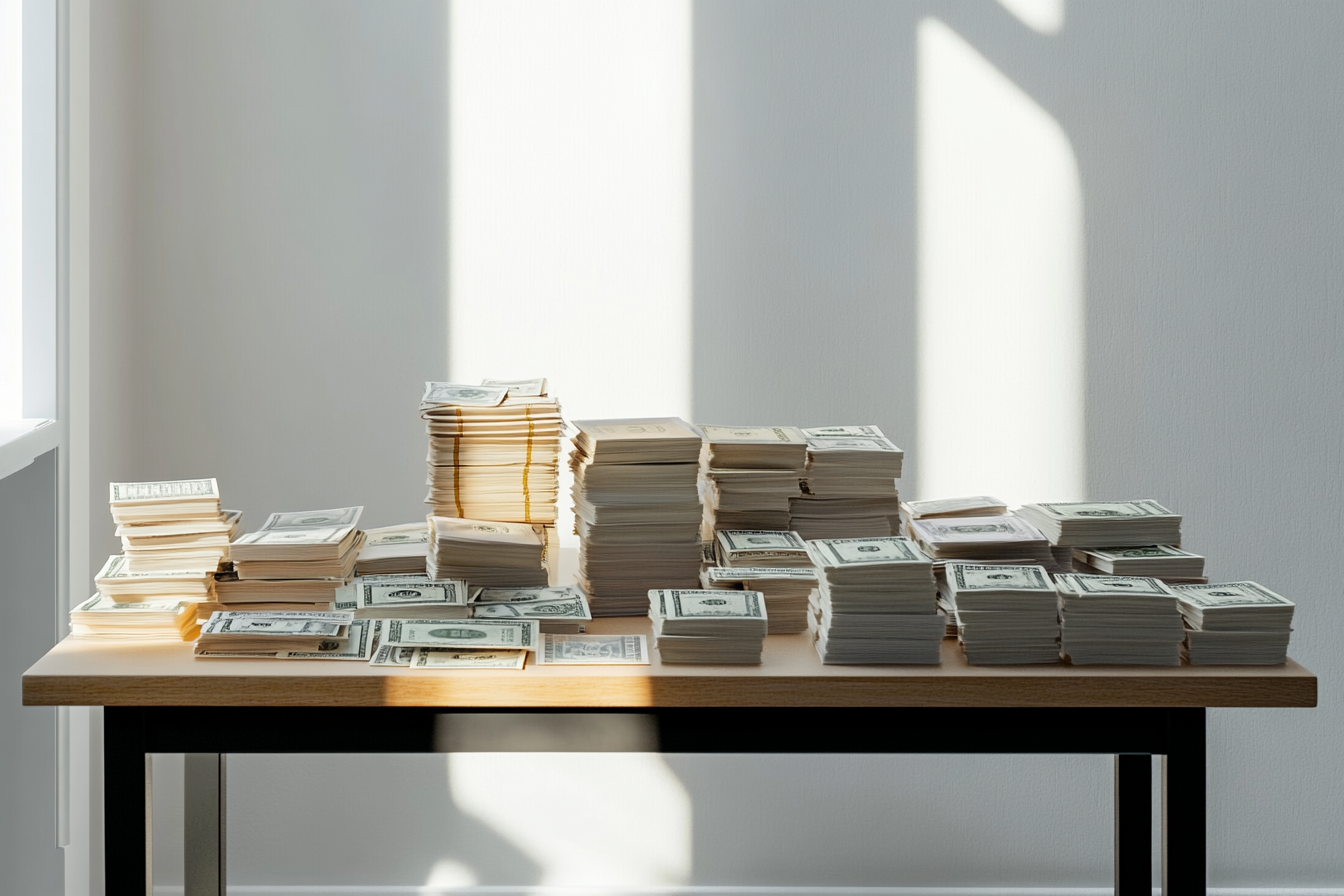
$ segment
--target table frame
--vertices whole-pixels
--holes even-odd
[[[1204,896],[1206,887],[1205,708],[890,707],[886,708],[737,707],[506,709],[410,707],[107,707],[104,716],[104,791],[106,892],[111,896],[148,894],[152,872],[149,754],[187,753],[187,896],[221,896],[225,891],[226,839],[225,758],[228,753],[373,753],[448,752],[465,747],[452,736],[462,717],[525,714],[532,719],[595,713],[635,722],[649,735],[643,739],[595,742],[569,737],[546,743],[472,744],[471,749],[637,750],[670,753],[761,753],[1110,754],[1115,756],[1115,891],[1118,896],[1151,896],[1151,755],[1162,755],[1162,890],[1165,896]]]

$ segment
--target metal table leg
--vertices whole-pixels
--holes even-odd
[[[152,896],[152,812],[150,758],[146,745],[143,709],[123,707],[106,707],[104,714],[104,861],[107,896]]]
[[[1116,896],[1151,896],[1152,888],[1151,844],[1152,780],[1151,754],[1117,754],[1115,758],[1115,833],[1114,856],[1115,867],[1114,888]]]
[[[1163,806],[1163,828],[1162,883],[1164,896],[1206,896],[1206,784],[1205,751],[1206,746],[1205,709],[1169,709],[1168,751],[1163,760],[1162,780]]]
[[[184,896],[226,896],[226,753],[186,753],[185,758],[184,817]]]

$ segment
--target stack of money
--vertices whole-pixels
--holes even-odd
[[[1173,586],[1187,629],[1183,657],[1192,664],[1280,665],[1286,663],[1295,604],[1255,582],[1236,582],[1224,584],[1190,584]]]
[[[807,462],[807,440],[799,428],[784,426],[762,427],[741,427],[701,425],[705,440],[701,453],[700,491],[706,505],[702,540],[713,541],[713,532],[722,529],[750,529],[789,530],[790,499],[801,495],[800,481]]]
[[[924,519],[942,519],[964,517],[999,516],[1007,513],[1006,503],[992,496],[968,496],[962,497],[903,502],[900,503],[900,514],[903,527],[913,520]]]
[[[539,626],[535,619],[466,619],[449,621],[429,619],[386,619],[378,621],[380,626],[370,665],[399,665],[421,670],[446,669],[523,669],[527,654],[538,650]]]
[[[229,559],[230,542],[241,533],[241,512],[222,510],[216,479],[192,479],[151,482],[113,482],[109,484],[111,510],[131,573],[199,569],[212,571]]]
[[[1016,511],[1017,515],[1038,528],[1053,545],[1074,548],[1099,547],[1131,547],[1155,545],[1179,545],[1181,538],[1181,517],[1154,501],[1145,499],[1125,502],[1078,502],[1025,504]]]
[[[478,619],[537,619],[542,634],[580,634],[586,630],[586,623],[593,619],[586,597],[577,586],[560,586],[525,588],[478,588],[473,590],[470,600],[471,617]]]
[[[173,641],[190,641],[195,639],[199,631],[194,603],[174,598],[141,600],[130,603],[118,603],[105,595],[98,593],[71,610],[69,616],[69,627],[73,637],[82,639],[142,641],[168,640]]]
[[[656,647],[664,663],[753,664],[760,662],[764,639],[768,626],[767,612],[763,596],[755,591],[654,589],[649,592],[650,610]]]
[[[796,533],[791,531],[720,529],[715,534],[715,554],[718,565],[728,567],[770,566],[775,567],[811,567],[812,563],[807,550],[807,543]]]
[[[348,638],[352,615],[347,612],[245,612],[225,611],[212,614],[202,626],[195,645],[196,655],[218,654],[267,656],[286,651],[318,652],[325,642],[342,641]]]
[[[100,595],[120,604],[167,600],[199,602],[214,599],[214,574],[211,570],[191,569],[174,571],[132,572],[125,555],[111,555],[95,578]]]
[[[546,378],[521,381],[485,380],[480,386],[429,382],[419,407],[430,438],[426,503],[431,505],[433,516],[539,525],[548,530],[542,537],[552,556],[559,543],[554,528],[558,513],[560,444],[564,426],[558,400],[548,396]]]
[[[194,655],[198,658],[294,659],[344,660],[370,662],[380,621],[369,619],[354,619],[348,624],[344,636],[321,639],[316,649],[266,649],[275,645],[268,643],[257,645],[245,650],[235,650],[229,645],[233,642],[218,643],[205,647],[197,646]]]
[[[364,506],[322,510],[272,513],[260,529],[240,537],[231,547],[235,571],[240,580],[269,580],[273,581],[322,580],[344,583],[353,575],[356,561],[365,536],[357,527]]]
[[[471,585],[528,587],[547,585],[549,577],[546,561],[546,543],[540,528],[529,524],[488,521],[432,516],[429,525],[433,537],[429,547],[426,570],[431,580],[460,579]]]
[[[661,587],[695,587],[702,560],[700,532],[702,509],[696,488],[701,437],[695,429],[678,417],[576,421],[575,449],[569,458],[574,477],[575,532],[580,536],[579,578],[594,616],[645,615],[648,611],[648,591]]]
[[[909,525],[911,537],[923,551],[933,558],[937,566],[952,560],[973,560],[985,562],[1035,564],[1054,571],[1055,561],[1048,542],[1039,530],[1013,515],[999,515],[982,517],[928,518],[912,520]]]
[[[852,425],[805,429],[801,430],[807,441],[807,464],[801,485],[803,494],[790,500],[791,527],[806,539],[839,538],[891,535],[897,532],[900,502],[895,480],[902,474],[903,452],[874,425]]]
[[[224,609],[250,609],[330,610],[337,591],[346,581],[339,578],[311,579],[241,579],[231,567],[214,574],[214,599],[225,606],[208,608],[206,604],[201,605],[202,611]]]
[[[1150,577],[1104,576],[1066,574],[1055,577],[1061,621],[1061,653],[1074,664],[1116,663],[1120,664],[1179,665],[1181,647],[1185,633],[1176,593],[1165,583]]]
[[[356,574],[361,575],[402,574],[425,574],[430,531],[425,521],[364,530],[366,537],[356,562]]]
[[[940,605],[952,607],[960,638],[968,663],[974,665],[1040,663],[1060,662],[1057,593],[1044,567],[991,565],[950,562],[946,566],[946,584],[940,587]]]
[[[807,629],[809,596],[818,585],[817,573],[813,568],[777,567],[716,567],[701,570],[701,587],[709,589],[747,590],[760,592],[763,596],[768,617],[768,634],[784,634],[801,632]]]
[[[895,663],[938,664],[947,621],[937,604],[932,562],[911,540],[898,536],[808,541],[808,550],[819,575],[819,587],[811,596],[809,623],[823,664]]]
[[[1201,584],[1208,582],[1204,572],[1205,557],[1168,545],[1153,545],[1137,547],[1073,549],[1074,571],[1087,574],[1146,576],[1160,579],[1170,584],[1186,583]]]
[[[471,616],[468,607],[469,590],[465,581],[455,580],[436,581],[423,574],[387,574],[357,577],[339,589],[334,604],[334,610],[351,612],[355,619],[463,619]]]

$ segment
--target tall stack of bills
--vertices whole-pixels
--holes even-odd
[[[972,665],[1038,663],[1059,663],[1059,629],[1056,591],[1044,567],[1031,565],[1011,566],[948,562],[946,566],[945,584],[940,584],[940,595],[953,610],[958,628],[958,635],[968,661]]]
[[[1286,663],[1295,604],[1253,581],[1222,584],[1190,584],[1173,586],[1187,630],[1183,656],[1192,664],[1277,665]]]
[[[818,585],[817,572],[809,567],[709,567],[701,571],[701,586],[706,589],[747,590],[762,593],[768,616],[768,634],[785,634],[806,631],[808,624],[808,607],[810,594]]]
[[[664,663],[753,664],[760,662],[764,639],[768,625],[765,603],[761,593],[751,591],[655,589],[649,592],[650,610],[656,647]]]
[[[546,528],[543,538],[550,552],[558,548],[555,526],[559,491],[559,459],[564,425],[558,400],[548,395],[546,378],[521,381],[486,380],[480,385],[428,382],[419,407],[429,435],[427,498],[434,516],[538,525]]]
[[[230,557],[230,543],[241,531],[241,512],[221,510],[217,481],[213,478],[149,482],[113,482],[109,484],[111,512],[121,538],[128,569],[132,572],[172,571],[194,569],[214,571]]]
[[[789,530],[790,499],[801,495],[800,481],[807,462],[807,440],[799,428],[787,426],[741,426],[701,425],[705,440],[701,453],[700,489],[705,505],[703,541],[712,541],[714,532],[720,529],[750,529]]]
[[[891,536],[808,541],[808,549],[819,575],[819,588],[813,593],[809,623],[823,664],[913,663],[935,664],[940,661],[941,643],[946,627],[946,616],[938,610],[932,563],[907,537]]]
[[[1120,664],[1179,665],[1185,633],[1177,595],[1167,584],[1150,577],[1104,576],[1066,574],[1055,577],[1061,621],[1061,653],[1075,664],[1116,663]]]
[[[232,545],[233,570],[216,576],[215,590],[220,610],[328,612],[338,589],[352,578],[365,535],[357,528],[363,506],[321,510],[272,513],[259,530],[244,535]],[[202,611],[217,609],[203,606]]]
[[[427,574],[433,580],[455,579],[464,581],[471,585],[517,587],[545,586],[550,578],[546,564],[546,543],[540,527],[526,524],[431,516],[428,521],[432,536],[427,559]]]
[[[574,508],[576,533],[580,536],[579,577],[594,616],[644,615],[649,611],[648,592],[660,588],[696,587],[702,558],[700,531],[702,509],[696,485],[701,444],[700,433],[680,418],[642,418],[574,421],[577,432],[569,462],[574,473]]]
[[[888,439],[876,425],[850,425],[802,429],[807,445],[807,463],[801,484],[802,494],[790,499],[790,527],[806,539],[839,538],[892,535],[898,531],[900,502],[896,484],[902,473],[903,451]]]

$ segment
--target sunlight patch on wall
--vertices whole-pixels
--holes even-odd
[[[940,20],[925,18],[918,27],[918,325],[919,329],[918,496],[925,498],[966,494],[993,494],[1011,503],[1084,498],[1084,308],[1082,195],[1076,161],[1067,135],[1050,115]]]
[[[1043,34],[1056,34],[1062,29],[1065,11],[1064,0],[999,0],[1000,4],[1026,25]]]

